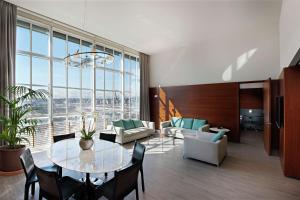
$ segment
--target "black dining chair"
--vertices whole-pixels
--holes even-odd
[[[53,142],[55,143],[62,140],[75,138],[75,133],[71,133],[67,134],[57,135],[53,136]],[[62,176],[62,168],[58,166],[59,171],[59,175]]]
[[[100,133],[99,138],[99,139],[115,143],[116,138],[116,134],[110,134],[104,133]],[[108,174],[109,173],[104,173],[105,180],[107,178]],[[94,180],[96,181],[99,179],[97,178]]]
[[[40,189],[39,196],[39,200],[43,198],[54,200],[64,200],[68,199],[75,194],[79,194],[79,199],[81,199],[82,192],[84,188],[84,183],[72,178],[67,176],[60,178],[57,173],[46,171],[42,169],[35,166],[36,172],[38,178]]]
[[[68,133],[70,134],[57,135],[53,136],[53,140],[54,142],[55,143],[62,140],[68,139],[75,138],[75,133]]]
[[[132,159],[132,163],[140,162],[141,163],[140,168],[141,175],[142,189],[144,193],[145,190],[144,179],[143,166],[143,162],[146,148],[145,145],[142,144],[137,142],[136,140],[134,146],[133,150]]]
[[[100,133],[99,139],[104,140],[115,143],[116,138],[116,134],[110,134],[104,133]]]
[[[103,196],[110,200],[117,200],[125,198],[130,193],[135,190],[136,192],[136,199],[139,200],[138,185],[138,173],[140,169],[141,162],[135,162],[135,163],[124,169],[115,172],[114,178],[113,178],[108,181],[103,183],[102,185],[94,186],[95,198],[97,199]]]
[[[34,162],[30,149],[26,149],[22,154],[20,157],[21,164],[23,168],[25,175],[26,179],[25,184],[24,199],[27,200],[28,200],[29,191],[30,185],[31,187],[31,195],[34,195],[35,191],[35,183],[38,182],[37,176],[36,175],[36,171],[34,167]],[[58,172],[58,167],[54,165],[50,165],[52,166],[43,167],[43,169],[47,171],[51,171],[57,174]]]

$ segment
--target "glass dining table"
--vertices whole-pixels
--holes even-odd
[[[48,152],[48,156],[51,161],[57,165],[63,168],[83,173],[85,173],[86,177],[85,182],[88,199],[91,199],[91,185],[90,174],[99,174],[113,172],[123,168],[129,164],[131,160],[131,156],[127,149],[116,143],[109,142],[104,140],[94,139],[94,143],[93,147],[89,150],[82,150],[79,145],[79,137],[74,139],[68,139],[57,142],[52,144]]]

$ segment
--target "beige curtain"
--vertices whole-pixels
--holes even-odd
[[[7,2],[0,0],[0,94],[4,96],[5,88],[11,85],[14,85],[15,69],[16,42],[16,24],[17,10],[16,6]],[[7,111],[3,105],[4,104],[0,104],[0,115],[8,115]],[[0,140],[0,145],[4,145],[3,144]],[[0,128],[0,134],[1,132],[1,126]]]
[[[140,83],[140,119],[142,120],[149,121],[150,119],[150,115],[149,96],[149,86],[150,82],[149,67],[149,59],[150,59],[149,55],[147,55],[142,53],[141,52],[139,56],[140,58],[140,78],[141,76]]]

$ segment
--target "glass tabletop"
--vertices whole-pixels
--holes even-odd
[[[96,139],[95,138],[93,147],[89,150],[82,150],[79,145],[79,137],[74,139],[69,139],[60,141],[56,143],[52,144],[48,152],[48,156],[52,162],[61,167],[67,169],[85,173],[99,173],[112,172],[123,168],[128,165],[131,160],[131,156],[127,149],[116,143],[109,142],[104,140]]]

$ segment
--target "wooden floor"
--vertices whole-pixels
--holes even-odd
[[[175,200],[179,199],[204,200],[251,200],[296,200],[300,199],[300,180],[288,178],[283,176],[280,165],[279,158],[274,156],[268,156],[264,153],[262,143],[262,133],[248,132],[242,134],[241,144],[229,143],[228,152],[228,156],[219,168],[212,165],[189,159],[183,159],[182,154],[182,140],[177,140],[174,147],[170,138],[161,138],[157,137],[144,141],[147,146],[147,152],[145,157],[144,168],[146,188],[146,192],[142,193],[140,188],[140,199],[151,200]],[[16,200],[23,199],[24,175],[19,175],[14,177],[0,177],[0,200]],[[43,165],[46,157],[44,151],[34,155],[36,163]],[[135,199],[135,194],[131,193],[126,199]],[[37,193],[33,199],[38,199],[38,186]],[[74,176],[80,176],[80,174],[70,174]],[[131,148],[131,144],[125,146]]]

